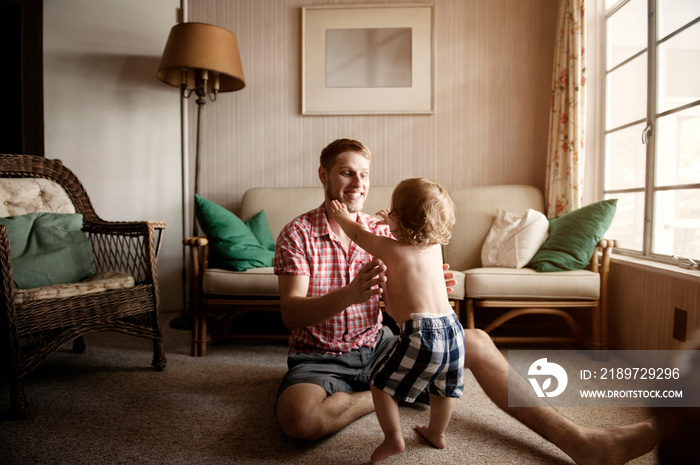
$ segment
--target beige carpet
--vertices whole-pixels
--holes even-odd
[[[17,423],[6,418],[9,399],[6,383],[0,390],[0,464],[217,464],[222,463],[261,464],[365,464],[382,437],[375,415],[366,416],[329,438],[313,443],[289,439],[281,432],[273,415],[273,405],[278,384],[285,370],[286,344],[279,342],[232,341],[210,345],[209,354],[203,358],[189,357],[189,332],[169,329],[166,323],[176,315],[164,315],[168,368],[156,373],[150,366],[150,341],[113,333],[99,333],[86,337],[88,348],[85,354],[75,355],[67,347],[27,378],[26,387],[31,406],[30,417]],[[413,432],[412,427],[427,420],[428,410],[412,407],[401,407],[407,449],[402,455],[386,460],[386,464],[561,464],[572,463],[565,454],[496,408],[467,371],[465,395],[458,401],[447,433],[449,444],[446,450],[435,450]],[[571,408],[560,410],[578,423],[594,427],[605,427],[627,424],[646,419],[647,412],[639,408]],[[658,463],[653,452],[630,463],[641,465]]]

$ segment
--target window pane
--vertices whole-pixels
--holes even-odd
[[[606,122],[606,129],[611,129],[646,118],[646,92],[647,54],[645,53],[608,74],[607,81]]]
[[[643,243],[644,213],[644,193],[634,193],[618,194],[605,196],[606,199],[611,198],[618,198],[616,213],[611,226],[606,234],[606,237],[617,240],[619,247],[638,251],[642,251]]]
[[[639,52],[647,48],[647,0],[631,0],[612,15],[606,22],[606,33],[607,37],[606,44],[607,48],[606,57],[606,70],[609,70]]]
[[[656,155],[656,186],[666,186],[684,184],[700,183],[700,107],[694,107],[684,111],[668,115],[657,120],[656,138],[657,142]]]
[[[646,147],[642,142],[641,137],[645,124],[640,124],[628,128],[610,133],[606,137],[606,145],[605,150],[607,154],[605,168],[605,190],[611,190],[637,188],[643,188],[645,184],[646,168]]]
[[[663,43],[658,48],[658,111],[662,112],[700,99],[700,23],[694,25]],[[700,5],[700,1],[696,2]]]
[[[700,3],[696,0],[662,0],[657,2],[657,8],[659,17],[658,22],[658,37],[662,38],[688,23],[693,19],[700,16]]]
[[[655,199],[654,226],[652,252],[667,255],[676,255],[680,257],[700,259],[700,189],[685,189],[687,190],[667,191],[656,192]]]

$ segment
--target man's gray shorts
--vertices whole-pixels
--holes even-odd
[[[288,370],[283,379],[277,394],[278,399],[284,390],[295,384],[304,383],[310,383],[320,386],[330,395],[338,391],[351,393],[370,390],[369,377],[374,364],[381,358],[387,348],[393,345],[396,337],[388,327],[384,326],[377,334],[375,348],[363,347],[341,355],[336,355],[320,353],[291,353],[288,358]]]

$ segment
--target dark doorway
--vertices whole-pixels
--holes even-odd
[[[0,0],[0,62],[4,71],[0,75],[0,86],[4,93],[3,98],[4,121],[0,126],[0,153],[22,153],[44,156],[43,83],[43,0]]]

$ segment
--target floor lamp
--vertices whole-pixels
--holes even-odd
[[[176,24],[171,30],[157,72],[157,77],[166,84],[180,88],[182,98],[187,99],[194,93],[197,98],[197,123],[194,182],[194,193],[198,194],[199,184],[201,133],[201,113],[207,97],[214,103],[219,93],[237,91],[245,87],[244,78],[236,36],[228,30],[209,24],[193,22]],[[189,184],[186,174],[189,162],[183,136],[182,159],[182,229],[183,239],[188,236],[187,226],[188,206],[190,201]],[[187,309],[187,278],[186,255],[183,248],[183,280],[184,304]],[[197,236],[196,220],[192,214],[192,235]],[[180,121],[183,128],[185,121]]]

